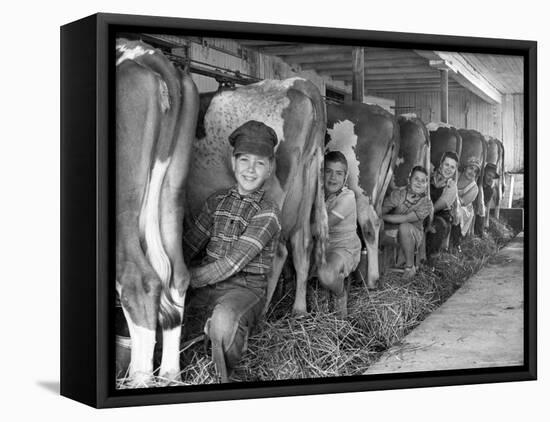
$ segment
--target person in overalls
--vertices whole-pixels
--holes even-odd
[[[277,137],[272,128],[258,121],[248,121],[234,131],[228,138],[233,150],[231,161],[236,182],[235,186],[210,196],[189,230],[184,233],[184,249],[187,264],[200,253],[204,255],[198,266],[191,265],[190,297],[187,307],[187,312],[196,312],[204,321],[204,332],[212,344],[212,358],[222,382],[228,382],[233,369],[239,362],[247,346],[248,335],[260,318],[266,299],[267,278],[272,268],[272,263],[281,228],[280,211],[275,203],[268,199],[263,188],[264,182],[269,178],[274,167],[274,149],[277,144]]]

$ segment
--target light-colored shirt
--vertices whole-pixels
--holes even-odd
[[[336,225],[329,227],[329,236],[337,235],[347,233],[351,233],[355,234],[357,229],[357,217],[355,193],[345,186],[340,191],[330,195],[325,201],[326,205],[327,213],[331,213],[341,219]]]

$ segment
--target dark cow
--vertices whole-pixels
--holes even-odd
[[[430,173],[430,161],[431,155],[430,140],[430,136],[424,123],[413,114],[407,114],[398,116],[398,121],[400,133],[400,144],[398,157],[395,165],[392,183],[392,188],[399,187],[407,185],[412,168],[418,165],[425,167]]]
[[[448,151],[455,151],[459,157],[461,156],[462,146],[462,138],[457,129],[450,125],[443,123],[436,123],[432,122],[426,125],[430,135],[431,149],[431,163],[435,169],[439,166],[442,155]]]
[[[462,138],[462,151],[460,157],[460,167],[463,168],[470,159],[475,158],[481,163],[481,169],[485,169],[485,163],[487,152],[487,143],[483,135],[476,130],[468,129],[459,129],[459,133]],[[477,182],[479,190],[478,195],[474,203],[475,215],[484,218],[486,214],[486,209],[484,201],[484,196],[482,183],[483,181],[483,170],[478,176]],[[472,231],[474,226],[472,225]]]
[[[285,242],[290,241],[297,282],[294,313],[306,313],[306,284],[310,263],[310,254],[313,244],[313,238],[317,239],[316,255],[323,261],[324,249],[328,234],[328,221],[324,201],[322,174],[326,120],[325,108],[319,91],[312,83],[299,77],[286,80],[267,80],[247,86],[201,95],[201,111],[197,128],[197,136],[193,146],[194,153],[187,185],[188,190],[187,201],[192,216],[196,215],[209,195],[218,190],[227,188],[235,184],[231,163],[232,149],[227,139],[234,129],[249,120],[261,121],[275,130],[279,141],[276,151],[276,170],[266,184],[266,193],[281,209],[282,230],[278,249],[274,259],[272,273],[268,281],[266,309],[274,291],[288,253]]]
[[[144,386],[153,374],[153,356],[157,324],[163,329],[163,351],[159,375],[169,380],[178,379],[180,371],[179,352],[181,326],[184,300],[189,278],[182,251],[183,191],[198,111],[198,93],[189,75],[180,71],[159,51],[141,42],[119,39],[116,44],[116,245],[116,286],[131,338],[131,359],[129,369],[129,379],[135,386]]]
[[[504,148],[501,141],[491,136],[485,136],[487,143],[487,150],[486,163],[484,168],[482,181],[484,200],[486,211],[485,219],[483,221],[483,228],[489,228],[490,207],[494,207],[495,211],[495,216],[498,220],[500,212],[500,204],[502,200],[505,186],[504,167]],[[482,234],[482,230],[477,230],[478,234]]]
[[[445,123],[440,123],[432,122],[426,125],[430,135],[431,150],[430,154],[432,167],[432,172],[439,167],[443,154],[450,151],[456,153],[459,158],[462,151],[462,138],[458,130],[454,127]],[[449,245],[449,241],[451,232],[451,227],[448,221],[435,213],[433,222],[427,235],[426,243],[428,256],[436,253],[441,249],[447,249]]]
[[[430,137],[427,129],[423,122],[414,114],[406,114],[398,116],[398,121],[400,133],[400,144],[398,157],[395,166],[391,183],[386,196],[390,194],[392,190],[404,186],[408,184],[411,171],[416,166],[422,166],[427,170],[429,179],[431,172],[430,160],[431,158]],[[425,242],[419,253],[419,260],[425,259]],[[385,265],[394,265],[393,256],[390,248],[390,261]],[[395,245],[395,238],[385,238],[391,245]],[[431,221],[433,215],[428,219]]]
[[[380,215],[383,200],[393,174],[393,170],[399,153],[399,128],[395,118],[388,112],[378,106],[359,103],[340,104],[327,104],[327,150],[340,150],[347,158],[349,175],[347,183],[350,189],[354,191],[356,198],[358,222],[367,250],[368,261],[367,284],[369,288],[374,288],[379,277],[378,253],[379,233],[382,222]]]

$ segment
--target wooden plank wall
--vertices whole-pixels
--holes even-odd
[[[523,144],[524,140],[523,133],[523,94],[504,95],[502,104],[493,105],[486,102],[474,94],[465,89],[449,91],[449,123],[459,128],[475,129],[485,135],[493,136],[503,141],[505,148],[505,167],[507,171],[521,171],[523,167]],[[395,100],[396,114],[415,113],[423,122],[440,121],[440,112],[439,91],[389,93],[370,91],[366,88],[368,94]]]
[[[299,76],[309,80],[315,84],[324,96],[326,87],[328,85],[347,91],[352,91],[342,82],[333,80],[327,76],[322,76],[311,70],[302,71],[299,67],[293,68],[278,57],[260,54],[252,50],[242,48],[235,39],[203,38],[206,44],[202,45],[195,42],[190,42],[190,57],[195,60],[211,64],[223,68],[241,72],[262,79],[284,79]],[[216,91],[218,84],[214,79],[198,75],[192,76],[200,92]]]
[[[227,39],[205,38],[206,44],[202,45],[194,42],[190,43],[190,48],[189,52],[192,59],[210,64],[225,69],[229,69],[235,71],[239,71],[245,74],[251,74],[251,68],[250,61],[241,55],[240,45],[235,41]],[[200,92],[205,92],[216,91],[218,87],[218,83],[214,79],[200,75],[193,74],[193,78]],[[210,47],[210,46],[222,49],[222,51]]]
[[[524,94],[510,94],[503,96],[502,111],[503,124],[502,127],[502,137],[500,138],[503,142],[505,150],[505,167],[507,171],[515,171],[513,172],[523,171],[524,167]]]

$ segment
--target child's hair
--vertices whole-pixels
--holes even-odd
[[[339,151],[331,151],[327,153],[326,153],[324,157],[324,161],[327,162],[339,162],[345,165],[346,171],[347,173],[348,165],[347,161],[343,153]]]
[[[422,165],[418,165],[414,167],[413,167],[410,173],[409,179],[411,179],[415,172],[419,172],[424,173],[428,178],[428,173],[425,167],[421,166]]]
[[[454,160],[458,164],[460,161],[458,156],[456,152],[452,151],[447,151],[443,153],[440,162],[440,166],[446,158],[450,158]]]

